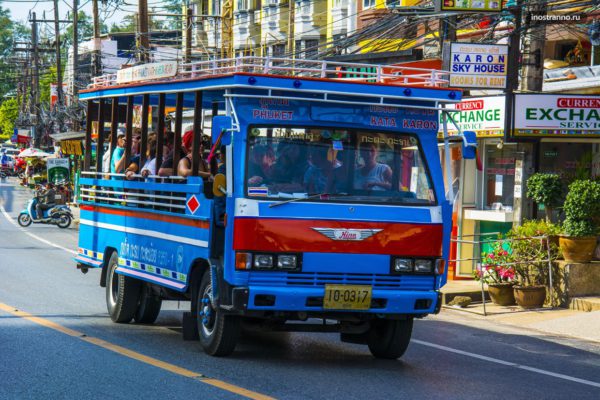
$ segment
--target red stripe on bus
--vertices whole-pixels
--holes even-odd
[[[80,209],[93,212],[97,212],[105,214],[148,219],[148,220],[165,222],[195,227],[205,229],[209,229],[209,223],[205,221],[195,220],[190,218],[171,216],[139,211],[115,209],[101,206],[80,205]]]
[[[385,254],[415,256],[442,256],[442,245],[443,229],[441,224],[423,224],[314,220],[280,219],[236,218],[234,222],[234,250],[277,252],[310,252],[368,254]],[[338,235],[343,236],[344,230],[359,229],[380,229],[382,230],[363,240],[334,240],[313,228],[326,228],[331,236],[336,229]]]

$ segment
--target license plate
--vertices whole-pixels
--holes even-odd
[[[372,295],[372,287],[364,285],[325,285],[325,292],[323,304],[323,309],[350,310],[367,310],[370,308]]]

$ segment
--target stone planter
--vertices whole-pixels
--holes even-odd
[[[539,308],[543,307],[546,297],[546,290],[545,286],[514,286],[514,296],[517,304],[521,307],[525,309],[532,309]]]
[[[493,303],[502,306],[506,306],[515,305],[515,300],[513,287],[513,283],[501,283],[497,284],[488,284],[488,292]]]
[[[566,261],[572,263],[587,263],[591,261],[594,255],[597,239],[595,236],[589,237],[577,237],[559,236],[559,242],[560,248],[565,260]]]

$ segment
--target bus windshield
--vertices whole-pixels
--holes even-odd
[[[316,194],[323,201],[363,202],[368,203],[392,203],[422,205],[435,205],[436,201],[429,172],[421,154],[420,144],[416,137],[406,134],[350,129],[279,127],[255,127],[249,127],[249,142],[246,175],[247,196],[274,199],[315,198]]]

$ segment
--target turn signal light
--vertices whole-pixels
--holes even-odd
[[[445,271],[445,266],[446,264],[444,259],[438,259],[436,260],[435,273],[438,275],[443,275]]]
[[[235,262],[235,269],[238,270],[248,270],[251,268],[252,264],[252,255],[251,253],[247,253],[239,252],[240,253],[236,253]]]

